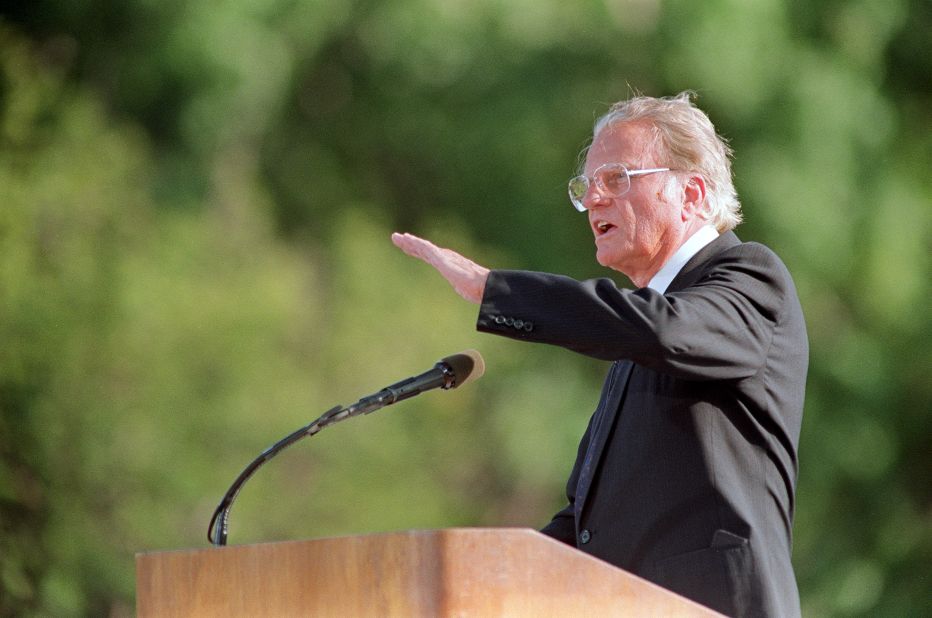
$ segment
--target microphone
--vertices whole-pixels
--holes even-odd
[[[264,464],[290,445],[305,437],[315,435],[325,427],[350,417],[368,413],[435,388],[454,389],[482,376],[485,370],[484,361],[478,351],[468,350],[440,359],[432,369],[420,375],[395,383],[369,396],[346,408],[338,405],[326,412],[310,424],[295,431],[265,450],[244,469],[229,488],[214,512],[208,528],[208,539],[215,546],[225,546],[227,541],[229,513],[233,502],[248,479]]]
[[[381,408],[415,396],[436,388],[447,390],[459,387],[482,376],[485,370],[485,363],[479,352],[475,350],[466,351],[446,357],[437,362],[431,370],[395,383],[371,395],[362,398],[355,404],[346,409],[348,417],[359,414],[367,414]]]

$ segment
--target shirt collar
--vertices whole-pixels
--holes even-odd
[[[719,234],[714,225],[708,224],[698,230],[684,242],[674,254],[650,280],[647,287],[663,294],[685,264],[704,247],[717,238]]]

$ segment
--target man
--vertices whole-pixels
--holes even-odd
[[[568,503],[542,532],[723,613],[744,616],[798,616],[798,593],[790,560],[798,445],[809,351],[803,316],[791,277],[778,257],[764,245],[741,242],[730,230],[740,222],[740,207],[731,181],[730,150],[686,92],[673,98],[637,97],[617,104],[596,123],[583,174],[570,181],[570,197],[576,209],[587,212],[599,264],[625,273],[639,290],[620,289],[607,279],[581,282],[557,275],[515,271],[491,271],[449,250],[410,235],[392,235],[396,246],[434,266],[464,298],[481,305],[477,329],[518,339],[554,344],[612,362],[597,408],[580,443],[577,460],[567,484]]]

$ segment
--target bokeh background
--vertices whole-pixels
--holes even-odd
[[[657,96],[690,89],[737,152],[735,173],[747,220],[737,233],[775,248],[794,273],[808,321],[812,353],[802,440],[794,555],[805,616],[908,616],[929,613],[932,565],[930,288],[932,120],[932,10],[927,0],[210,0],[18,0],[0,14],[0,615],[132,615],[135,551],[205,547],[208,517],[231,481],[259,451],[337,403],[347,404],[465,347],[483,351],[487,377],[463,390],[434,393],[334,427],[293,447],[254,476],[231,512],[231,544],[452,526],[542,526],[562,501],[562,489],[607,366],[555,348],[522,344],[475,333],[475,308],[456,297],[431,270],[396,251],[388,239],[393,229],[421,233],[494,267],[548,270],[583,278],[620,275],[598,268],[586,220],[569,206],[564,188],[597,115],[634,90]]]

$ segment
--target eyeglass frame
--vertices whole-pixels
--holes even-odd
[[[618,163],[605,163],[597,168],[590,177],[584,174],[575,176],[569,180],[567,188],[570,199],[575,209],[579,212],[584,212],[589,209],[582,203],[588,193],[594,182],[596,187],[602,195],[615,198],[625,195],[631,189],[631,177],[635,177],[655,173],[667,171],[673,171],[672,168],[649,168],[637,170],[629,170],[624,164]],[[627,186],[623,191],[616,193],[607,189],[602,181],[600,171],[609,166],[618,166],[624,171],[627,179]],[[585,182],[586,190],[579,199],[573,197],[572,185],[576,180],[581,180]]]

